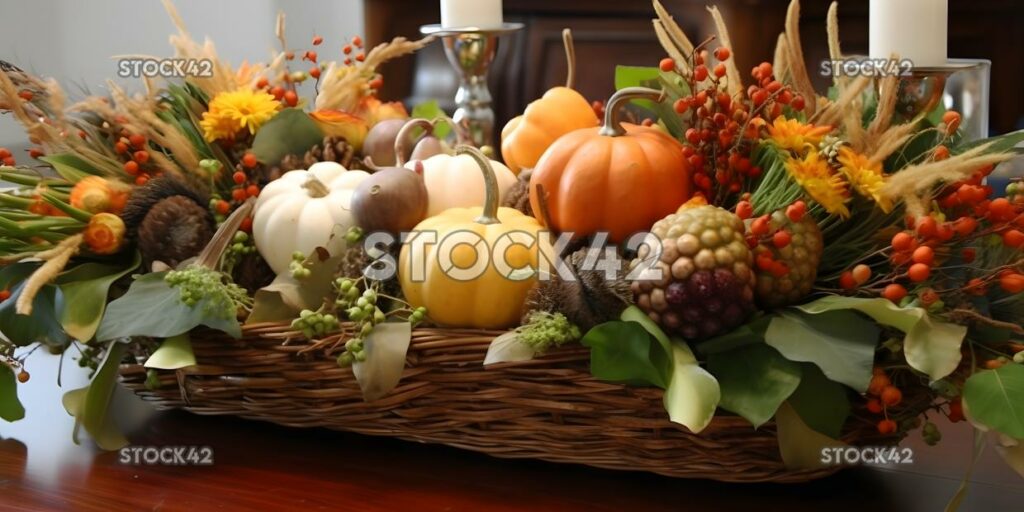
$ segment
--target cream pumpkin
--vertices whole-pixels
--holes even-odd
[[[439,154],[422,161],[424,181],[428,192],[428,206],[427,217],[435,216],[450,208],[462,208],[482,205],[485,201],[486,187],[484,178],[477,163],[472,156],[465,154],[457,155]],[[494,172],[500,204],[506,193],[517,181],[516,175],[504,165],[493,160],[488,160]],[[415,167],[415,162],[410,162],[405,165],[411,169]]]
[[[253,236],[258,251],[277,274],[288,272],[292,254],[297,251],[308,255],[317,247],[324,247],[333,255],[339,254],[346,248],[345,235],[349,228],[356,224],[350,209],[351,196],[356,186],[370,175],[363,171],[350,171],[336,162],[321,162],[313,165],[307,170],[295,170],[268,184],[261,192],[256,205],[253,220]]]

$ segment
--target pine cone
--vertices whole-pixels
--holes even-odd
[[[523,169],[518,176],[518,180],[505,194],[502,204],[504,206],[513,208],[529,216],[534,216],[529,195],[529,184],[532,173],[532,169]]]
[[[584,332],[601,323],[618,318],[622,311],[632,302],[633,296],[629,284],[624,278],[627,271],[624,261],[614,279],[608,279],[603,269],[585,269],[584,264],[590,247],[577,250],[563,260],[575,276],[575,280],[565,281],[553,270],[549,279],[540,281],[528,294],[524,310],[523,321],[525,323],[530,314],[537,311],[558,312],[563,314]]]
[[[149,267],[158,260],[172,267],[187,259],[198,255],[213,236],[215,223],[212,215],[206,206],[208,202],[200,191],[167,175],[150,181],[144,186],[135,189],[121,215],[126,225],[128,238],[136,240],[145,265]]]
[[[315,163],[327,161],[337,162],[347,169],[352,170],[361,168],[361,163],[355,154],[355,149],[343,138],[339,137],[327,136],[322,141],[311,148],[303,155],[288,155],[276,166],[271,167],[268,173],[272,180],[289,171],[307,169]]]

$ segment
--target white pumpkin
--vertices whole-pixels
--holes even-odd
[[[267,185],[261,192],[256,203],[253,221],[253,236],[258,251],[278,275],[288,272],[292,254],[297,251],[309,255],[318,247],[324,247],[333,255],[337,255],[346,249],[345,235],[349,228],[356,225],[354,218],[350,211],[351,196],[356,186],[370,175],[363,171],[350,171],[336,162],[320,162],[313,165],[307,170],[292,170]]]
[[[424,179],[428,194],[428,208],[427,217],[432,217],[450,208],[479,207],[485,203],[485,183],[478,164],[470,155],[457,155],[439,154],[422,161]],[[499,205],[506,193],[517,181],[515,174],[505,165],[493,160],[489,160],[498,182],[499,196]],[[416,160],[405,164],[407,168],[414,168]]]

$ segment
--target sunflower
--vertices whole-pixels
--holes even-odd
[[[260,126],[276,114],[281,105],[273,96],[263,91],[257,91],[246,88],[242,88],[235,91],[217,94],[210,102],[208,111],[204,113],[200,124],[203,129],[206,140],[212,142],[216,140],[232,138],[245,128],[253,135]]]
[[[882,190],[886,182],[881,162],[873,162],[867,157],[845,146],[840,148],[837,160],[840,165],[840,171],[846,178],[854,189],[863,196],[873,199],[876,203],[886,214],[892,210],[892,200],[883,194]]]
[[[810,148],[816,148],[826,134],[832,131],[832,126],[815,126],[811,124],[805,124],[795,119],[787,119],[779,116],[768,128],[769,138],[780,148],[789,150],[802,155]]]
[[[846,184],[841,177],[833,172],[826,160],[821,158],[817,151],[811,151],[803,159],[788,158],[784,166],[789,174],[804,190],[809,196],[831,214],[839,215],[844,218],[849,217],[849,211],[846,205],[848,198]]]

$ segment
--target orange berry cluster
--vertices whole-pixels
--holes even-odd
[[[866,404],[867,410],[874,414],[883,414],[884,418],[877,423],[877,429],[882,435],[894,434],[898,428],[896,422],[888,417],[888,409],[897,407],[902,403],[903,397],[901,390],[892,384],[891,380],[881,368],[875,367],[867,390],[869,397]]]
[[[715,190],[720,194],[736,194],[742,191],[745,178],[757,178],[763,171],[751,162],[750,153],[754,142],[761,136],[761,121],[768,121],[782,114],[785,104],[796,110],[804,109],[804,100],[774,78],[771,64],[763,63],[751,70],[756,83],[743,94],[730,95],[723,80],[727,73],[726,61],[732,56],[728,48],[720,47],[710,53],[699,46],[690,56],[690,72],[682,72],[672,58],[663,58],[658,67],[665,72],[677,72],[687,82],[690,94],[676,100],[672,108],[681,116],[688,119],[690,126],[683,135],[684,148],[683,152],[691,167],[696,188],[709,198],[715,198]],[[712,66],[712,57],[718,63]]]
[[[251,197],[258,197],[261,190],[258,184],[250,178],[247,170],[255,169],[259,164],[257,157],[252,152],[246,152],[242,157],[240,163],[236,166],[236,170],[232,175],[233,186],[231,193],[231,200],[236,203],[240,203]],[[222,199],[215,199],[210,203],[216,214],[224,216],[228,214],[232,209],[232,205],[229,201]]]
[[[16,166],[16,161],[11,152],[6,148],[0,147],[0,163],[6,166]]]
[[[746,239],[747,244],[751,249],[762,248],[755,256],[755,264],[759,271],[769,272],[776,277],[781,277],[789,274],[790,269],[786,263],[776,260],[771,250],[764,249],[762,245],[771,245],[779,249],[789,246],[792,241],[792,234],[784,228],[771,231],[771,215],[764,215],[750,221]],[[804,201],[798,200],[787,207],[785,213],[789,220],[795,223],[800,222],[807,213],[807,206]],[[742,219],[746,220],[752,217],[754,209],[748,198],[744,196],[736,205],[736,215]]]
[[[148,140],[143,134],[134,134],[123,130],[114,145],[115,152],[127,160],[123,163],[123,170],[135,179],[135,184],[139,186],[145,185],[149,180],[156,176],[160,176],[162,172],[150,163],[151,157],[148,147]]]

